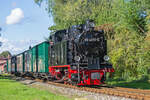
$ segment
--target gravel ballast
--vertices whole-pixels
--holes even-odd
[[[19,81],[24,84],[32,87],[41,89],[50,91],[51,92],[56,94],[60,94],[74,99],[75,100],[83,100],[83,99],[77,99],[78,98],[84,98],[84,99],[85,100],[135,100],[133,99],[123,97],[119,97],[110,95],[95,93],[90,92],[76,89],[63,87],[59,86],[54,86],[56,85],[40,82],[38,82],[33,80],[29,80],[21,78],[18,78],[15,80]]]

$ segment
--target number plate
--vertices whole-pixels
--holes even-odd
[[[91,79],[100,79],[100,73],[98,72],[93,72],[95,73],[91,73]]]

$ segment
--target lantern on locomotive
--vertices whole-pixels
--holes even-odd
[[[60,30],[56,32],[56,33],[50,36],[50,45],[51,43],[49,50],[49,71],[53,79],[54,80],[58,82],[63,82],[72,84],[83,85],[99,85],[103,83],[104,83],[105,79],[106,72],[114,72],[114,68],[113,70],[111,63],[108,63],[109,58],[107,55],[107,42],[104,36],[104,32],[101,30],[98,31],[94,30],[94,22],[89,20],[84,24],[80,25],[75,25],[66,30]]]

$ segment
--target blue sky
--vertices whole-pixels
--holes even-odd
[[[34,0],[2,0],[0,4],[0,26],[2,29],[2,31],[0,33],[3,35],[0,37],[0,41],[4,42],[3,43],[3,44],[0,48],[0,52],[4,51],[5,50],[11,50],[9,51],[13,54],[19,53],[28,48],[30,44],[32,46],[44,40],[44,37],[48,37],[49,36],[49,32],[48,27],[54,24],[53,23],[52,17],[51,19],[45,9],[46,5],[44,2],[41,7],[34,3]]]

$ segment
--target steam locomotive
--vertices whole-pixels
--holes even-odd
[[[103,84],[106,79],[106,72],[110,72],[110,73],[114,72],[114,70],[112,66],[108,61],[109,61],[109,57],[107,55],[107,42],[104,35],[104,31],[102,30],[95,30],[94,27],[94,23],[92,20],[88,20],[85,24],[79,25],[75,25],[68,28],[68,29],[56,31],[55,34],[50,35],[48,43],[47,41],[37,45],[24,52],[13,57],[12,58],[13,61],[8,61],[8,72],[19,73],[36,77],[57,82],[61,82],[71,84],[75,84],[80,86],[87,85],[98,85]],[[13,62],[12,67],[14,67],[10,69],[11,64],[9,64],[9,62]],[[23,69],[21,70],[16,70],[18,69]],[[45,47],[42,49],[40,48]]]

